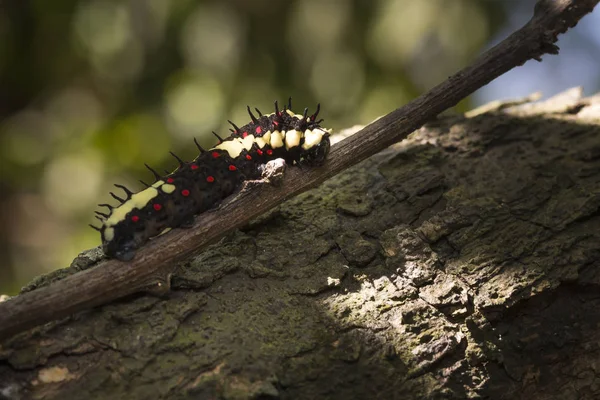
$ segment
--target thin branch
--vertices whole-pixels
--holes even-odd
[[[531,59],[539,60],[543,54],[558,54],[557,36],[573,26],[586,14],[592,11],[600,0],[540,0],[536,5],[533,18],[524,26],[499,44],[482,55],[470,66],[462,70],[420,97],[369,125],[359,132],[333,147],[327,162],[323,167],[307,170],[289,169],[280,186],[264,184],[239,194],[236,199],[218,210],[200,215],[191,229],[177,229],[152,241],[139,250],[134,260],[126,264],[115,260],[105,260],[94,268],[75,274],[55,283],[15,297],[0,304],[0,338],[4,338],[32,327],[90,307],[97,306],[140,290],[168,288],[168,277],[171,266],[188,258],[209,244],[287,199],[316,186],[330,177],[403,139],[426,122],[497,77]]]

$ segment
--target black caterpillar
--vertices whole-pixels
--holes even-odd
[[[214,207],[238,188],[243,181],[260,178],[263,164],[273,159],[282,158],[290,165],[321,165],[329,152],[329,131],[320,127],[322,120],[316,121],[320,108],[320,104],[313,115],[307,116],[308,109],[301,115],[291,112],[291,98],[289,104],[280,111],[275,101],[275,113],[264,115],[257,109],[258,119],[248,107],[248,112],[252,121],[240,128],[230,121],[232,134],[224,140],[215,133],[220,142],[213,148],[205,150],[194,140],[201,154],[189,163],[172,154],[180,164],[173,173],[162,176],[150,167],[145,165],[154,174],[155,182],[151,185],[142,182],[147,188],[135,194],[122,185],[114,184],[125,192],[127,198],[121,198],[111,192],[111,196],[121,203],[117,208],[107,204],[98,204],[109,209],[109,213],[95,212],[102,224],[100,228],[90,225],[101,233],[103,251],[107,256],[129,262],[135,255],[135,250],[153,237],[170,228],[191,226],[195,215]]]

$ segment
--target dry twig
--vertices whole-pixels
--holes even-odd
[[[540,61],[543,54],[558,54],[557,36],[575,25],[586,14],[592,11],[600,0],[541,0],[536,4],[534,15],[530,21],[499,44],[482,55],[470,66],[453,75],[444,82],[408,104],[388,114],[332,148],[327,164],[320,168],[300,171],[291,168],[280,185],[276,186],[266,184],[239,194],[236,200],[214,212],[205,213],[198,217],[193,227],[187,230],[177,229],[154,240],[138,252],[134,260],[126,264],[116,260],[102,261],[97,267],[81,272],[45,287],[18,296],[0,304],[0,339],[32,327],[142,290],[168,288],[168,279],[172,267],[196,253],[204,247],[289,198],[314,187],[332,176],[403,139],[416,129],[492,80],[531,59]]]

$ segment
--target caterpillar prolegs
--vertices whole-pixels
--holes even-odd
[[[135,255],[135,251],[151,238],[158,235],[167,228],[174,228],[191,224],[194,216],[215,207],[238,189],[245,180],[260,178],[263,165],[276,158],[283,158],[288,165],[304,165],[313,166],[323,164],[330,147],[329,136],[330,130],[322,128],[316,119],[320,110],[319,104],[315,113],[309,116],[307,108],[302,115],[291,112],[291,98],[289,105],[280,110],[276,101],[274,113],[264,115],[257,109],[258,117],[247,107],[252,122],[240,127],[229,121],[233,128],[229,137],[222,139],[215,133],[220,142],[214,147],[206,151],[195,141],[200,154],[193,160],[187,163],[171,152],[179,164],[176,170],[163,176],[146,165],[153,174],[156,181],[143,190],[136,193],[121,185],[114,185],[125,192],[126,198],[111,194],[121,205],[99,204],[108,209],[109,213],[95,212],[102,223],[101,227],[91,226],[101,233],[103,251],[107,256],[124,261],[131,260]]]

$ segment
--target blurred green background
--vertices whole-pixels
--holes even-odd
[[[98,233],[89,228],[97,203],[114,202],[108,194],[115,182],[139,189],[138,179],[150,179],[143,162],[164,170],[176,166],[167,151],[172,150],[188,160],[196,155],[192,140],[195,135],[206,147],[214,143],[211,130],[227,135],[227,118],[241,125],[247,122],[246,104],[270,111],[273,100],[293,97],[296,111],[321,103],[326,125],[334,130],[369,121],[404,104],[447,77],[529,18],[534,1],[434,0],[226,0],[215,1],[189,0],[14,0],[0,3],[0,200],[0,294],[13,294],[34,276],[65,266],[81,251],[100,244]],[[529,63],[485,88],[459,106],[460,111],[494,98],[523,95],[535,90],[544,90],[548,94],[584,83],[589,94],[599,88],[600,21],[598,9],[562,41],[564,53],[542,63]]]

